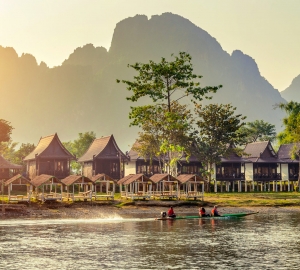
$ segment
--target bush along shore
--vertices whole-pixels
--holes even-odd
[[[246,212],[270,212],[270,208],[273,211],[300,211],[300,193],[296,192],[283,193],[278,193],[206,193],[203,201],[167,200],[138,200],[134,201],[128,200],[107,200],[87,202],[82,201],[70,202],[54,202],[42,203],[36,202],[17,204],[11,204],[4,200],[1,204],[0,209],[0,216],[3,218],[102,218],[116,216],[136,217],[137,216],[157,216],[161,211],[165,211],[170,205],[174,206],[178,214],[197,213],[200,206],[204,206],[209,211],[214,205],[218,205],[221,213]]]

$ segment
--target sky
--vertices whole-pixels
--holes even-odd
[[[177,14],[186,18],[199,27],[205,30],[219,42],[224,50],[231,54],[233,50],[239,50],[255,59],[261,73],[275,88],[281,91],[287,88],[295,77],[300,74],[300,0],[249,0],[245,1],[237,0],[164,0],[59,0],[0,0],[0,46],[7,47],[13,47],[19,55],[23,53],[31,53],[37,60],[39,64],[43,60],[49,67],[58,66],[77,48],[89,43],[109,49],[114,29],[117,23],[126,18],[141,14],[147,15],[149,19],[153,15],[159,15],[166,12]]]

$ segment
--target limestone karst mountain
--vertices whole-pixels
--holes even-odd
[[[300,103],[300,75],[299,75],[295,78],[294,78],[290,86],[283,91],[281,93],[282,97],[288,101],[295,101]]]
[[[116,84],[116,79],[131,79],[135,73],[126,66],[137,62],[159,61],[161,57],[169,58],[172,53],[177,54],[181,51],[189,52],[192,57],[195,73],[203,75],[202,86],[223,84],[223,88],[214,96],[211,102],[220,103],[231,103],[237,107],[237,111],[248,117],[247,122],[259,119],[275,124],[279,130],[283,111],[273,109],[274,104],[285,101],[266,79],[261,76],[255,60],[238,50],[234,51],[231,55],[224,51],[215,38],[185,18],[169,13],[165,13],[160,16],[156,15],[149,18],[143,15],[125,19],[116,25],[109,51],[102,47],[95,47],[91,44],[78,48],[59,66],[50,69],[44,62],[38,64],[32,55],[24,54],[19,57],[13,48],[6,48],[0,47],[0,117],[10,121],[15,128],[13,135],[14,141],[25,142],[37,142],[40,137],[57,132],[63,141],[73,140],[79,132],[95,131],[98,137],[113,134],[122,150],[127,150],[134,141],[137,133],[137,128],[129,128],[128,114],[131,103],[124,98],[129,95],[124,85]]]

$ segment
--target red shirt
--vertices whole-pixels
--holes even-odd
[[[175,214],[172,208],[171,207],[168,211],[168,216],[171,216]]]
[[[204,213],[206,212],[202,209],[200,209],[199,213],[202,215],[206,214]]]

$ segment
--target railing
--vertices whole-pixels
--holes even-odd
[[[219,180],[245,180],[245,174],[243,173],[238,173],[240,174],[234,173],[228,174],[224,173],[226,174],[216,174],[216,179]]]
[[[267,174],[263,174],[255,173],[254,176],[254,180],[263,180],[261,181],[268,180],[279,180],[283,179],[281,177],[281,173],[275,173]]]
[[[289,174],[289,180],[293,180],[291,181],[295,180],[293,181],[298,180],[298,174]]]

